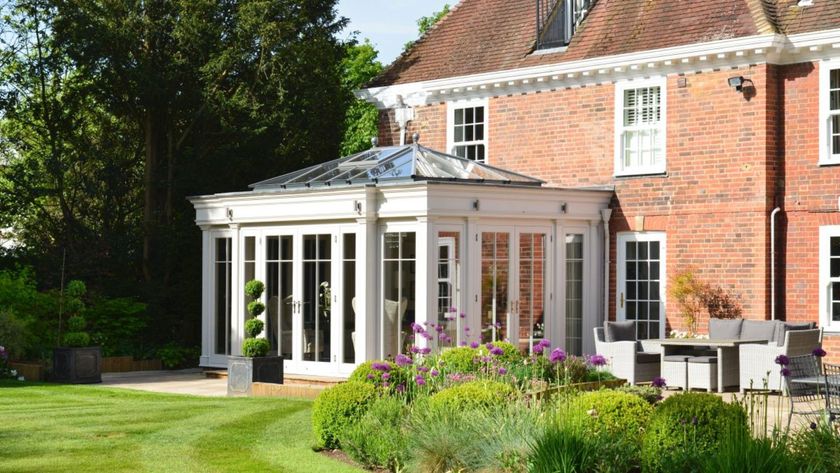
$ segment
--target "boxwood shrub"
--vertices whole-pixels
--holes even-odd
[[[402,424],[409,412],[408,406],[401,399],[387,396],[379,398],[372,402],[367,412],[340,433],[340,442],[342,450],[355,460],[367,468],[380,468],[398,472],[400,467],[406,463],[407,453],[407,439]]]
[[[602,390],[584,393],[572,399],[569,405],[569,413],[580,417],[586,430],[590,433],[596,434],[604,432],[613,435],[621,435],[637,442],[641,441],[643,431],[647,425],[653,412],[653,407],[641,397],[624,392],[612,390]]]
[[[511,385],[501,382],[489,380],[475,380],[452,386],[432,395],[429,401],[431,409],[463,410],[483,408],[492,408],[502,406],[514,399],[517,392]]]
[[[313,430],[318,446],[325,448],[338,448],[341,432],[365,414],[370,404],[374,401],[376,388],[372,384],[355,381],[349,381],[337,385],[322,392],[313,403],[312,420]]]
[[[655,472],[689,471],[699,458],[712,454],[725,434],[732,429],[747,429],[746,415],[739,405],[726,403],[720,398],[712,394],[702,393],[685,393],[671,396],[656,407],[643,437],[642,458],[643,470]]]

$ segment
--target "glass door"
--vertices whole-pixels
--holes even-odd
[[[546,337],[547,325],[546,311],[547,305],[547,258],[548,230],[534,229],[517,229],[517,249],[516,293],[515,308],[518,338],[518,345],[521,351],[530,353],[534,345]]]
[[[302,339],[302,360],[327,363],[332,362],[332,304],[333,300],[332,259],[332,234],[302,234],[302,284],[300,298],[300,310],[302,318],[302,331],[299,335]]]
[[[513,229],[489,230],[480,232],[480,279],[481,283],[480,300],[481,319],[480,331],[482,343],[508,339],[512,313],[511,302],[511,278],[513,234]]]
[[[293,351],[293,319],[296,307],[294,293],[294,284],[295,280],[294,261],[295,236],[291,234],[266,236],[265,270],[266,298],[266,333],[270,343],[270,354],[282,356],[285,360],[291,360]]]
[[[664,337],[665,327],[664,300],[665,280],[665,233],[627,233],[618,235],[617,245],[618,285],[616,306],[618,320],[633,320],[637,322],[637,338],[643,339]]]

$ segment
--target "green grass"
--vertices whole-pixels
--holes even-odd
[[[99,387],[0,382],[0,472],[212,472],[256,472],[260,471],[345,473],[363,471],[311,451],[313,442],[310,427],[311,401],[270,398],[232,399],[158,394]]]

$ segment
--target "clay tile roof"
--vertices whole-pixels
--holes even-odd
[[[836,0],[813,0],[811,6],[798,6],[799,0],[765,0],[775,2],[774,9],[775,20],[781,32],[787,34],[795,34],[840,28],[840,6]]]
[[[548,64],[726,39],[771,33],[775,31],[771,16],[774,3],[797,3],[793,0],[597,0],[564,53],[533,54],[536,32],[536,0],[462,0],[455,8],[409,50],[370,83],[370,87],[423,81]],[[829,3],[837,0],[814,0]]]

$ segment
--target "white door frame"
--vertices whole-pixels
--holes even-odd
[[[659,338],[664,338],[666,331],[666,316],[665,309],[666,305],[667,267],[666,232],[619,232],[616,239],[616,291],[615,296],[616,318],[620,321],[626,320],[626,310],[623,303],[624,293],[626,282],[626,243],[631,241],[638,242],[649,242],[654,241],[660,243],[660,252],[659,297],[660,301],[659,308]]]

